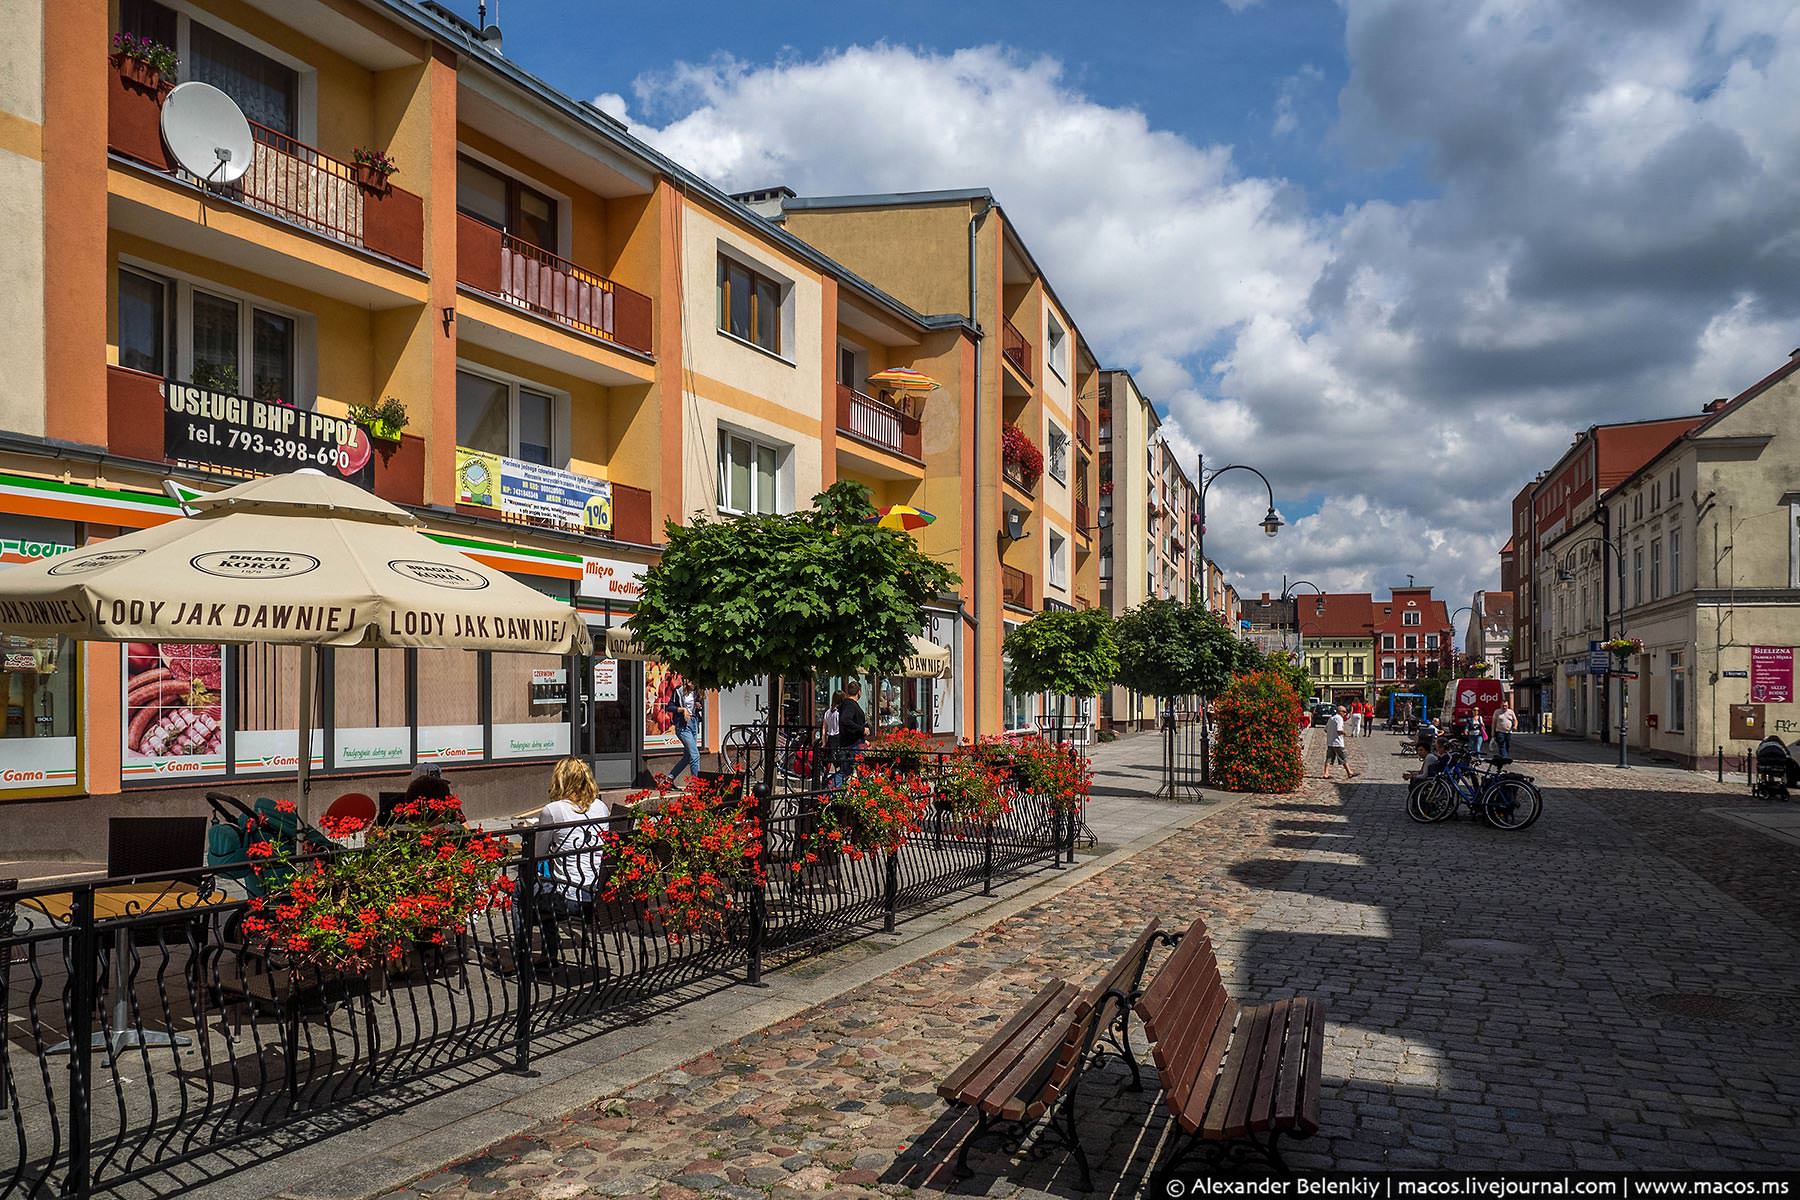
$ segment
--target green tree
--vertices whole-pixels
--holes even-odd
[[[867,487],[847,480],[814,497],[812,510],[792,514],[739,516],[721,520],[698,517],[691,526],[666,523],[667,543],[660,561],[646,572],[637,612],[627,623],[649,653],[703,688],[726,688],[767,676],[771,714],[778,713],[782,677],[898,670],[912,650],[912,639],[924,624],[924,605],[958,582],[955,572],[920,552],[910,534],[877,526]],[[771,779],[775,760],[775,728],[771,721],[766,762]]]
[[[1310,676],[1297,655],[1285,650],[1278,650],[1263,657],[1262,668],[1281,676],[1302,700],[1314,696],[1313,683]]]
[[[1119,671],[1119,649],[1110,615],[1098,609],[1043,611],[1007,633],[1002,649],[1010,657],[1013,686],[1020,691],[1053,693],[1060,696],[1091,697],[1113,682]]]
[[[1164,598],[1152,598],[1121,615],[1114,624],[1119,647],[1119,669],[1115,682],[1138,692],[1164,698],[1189,695],[1216,697],[1233,674],[1258,666],[1261,658],[1254,646],[1234,636],[1220,617],[1193,603]]]

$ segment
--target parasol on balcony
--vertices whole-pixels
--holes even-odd
[[[923,528],[935,522],[937,518],[933,513],[906,504],[894,504],[879,509],[874,520],[879,526],[909,532]]]
[[[867,376],[867,385],[879,391],[893,393],[899,405],[911,415],[918,415],[926,395],[940,387],[939,382],[921,372],[909,368],[894,367]]]

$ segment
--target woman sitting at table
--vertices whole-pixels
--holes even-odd
[[[549,788],[550,799],[539,814],[539,828],[547,831],[538,846],[541,872],[537,893],[538,922],[543,931],[545,952],[552,963],[559,961],[560,939],[557,926],[561,918],[574,917],[591,924],[598,894],[603,884],[602,869],[603,824],[611,815],[610,806],[600,798],[597,784],[586,761],[571,756],[560,761],[553,770]]]

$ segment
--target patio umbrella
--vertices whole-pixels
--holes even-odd
[[[900,673],[901,677],[912,678],[946,679],[951,676],[951,651],[946,647],[939,645],[920,635],[914,635],[912,639],[912,652],[906,660]]]
[[[66,636],[88,640],[157,643],[259,643],[303,646],[297,776],[302,795],[309,786],[314,649],[319,646],[433,648],[551,654],[586,653],[592,645],[584,623],[572,607],[423,536],[413,515],[344,481],[309,469],[250,481],[189,502],[195,515],[0,573],[0,631],[35,637]]]
[[[867,383],[872,386],[900,392],[928,393],[941,387],[938,381],[918,371],[902,367],[884,370],[867,376]]]
[[[879,509],[875,522],[878,526],[909,532],[923,528],[935,522],[936,516],[928,511],[904,504],[894,504]]]

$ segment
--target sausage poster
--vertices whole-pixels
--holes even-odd
[[[226,767],[224,732],[226,724],[222,646],[207,643],[131,642],[125,646],[121,774],[126,780],[171,776],[201,777],[223,773]]]

